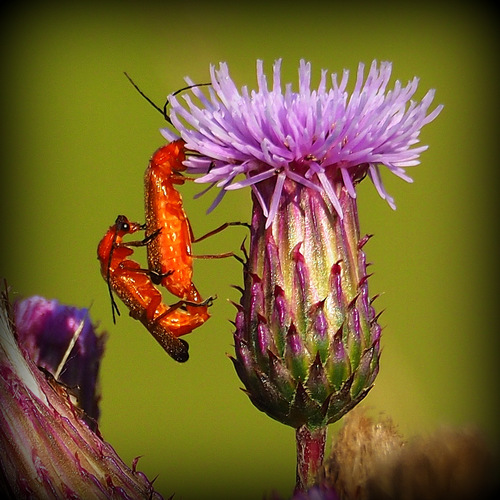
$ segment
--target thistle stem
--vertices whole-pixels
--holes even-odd
[[[319,472],[323,462],[327,431],[327,427],[321,427],[311,430],[305,425],[296,429],[297,460],[296,483],[295,491],[304,491],[316,484]]]

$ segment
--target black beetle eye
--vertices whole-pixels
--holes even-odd
[[[119,215],[116,219],[115,223],[118,231],[123,231],[128,232],[130,229],[130,225],[128,220],[125,216],[121,215]]]

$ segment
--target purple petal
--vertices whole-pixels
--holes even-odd
[[[205,174],[197,181],[217,184],[223,191],[251,186],[268,219],[272,221],[277,211],[284,176],[313,189],[324,191],[342,218],[342,210],[331,185],[340,178],[352,198],[356,195],[355,185],[360,179],[357,175],[360,165],[367,165],[369,176],[381,196],[394,208],[394,200],[384,189],[379,166],[383,166],[406,182],[412,182],[405,169],[419,164],[419,157],[427,146],[415,147],[422,127],[436,118],[442,109],[441,105],[428,112],[434,97],[434,90],[428,91],[420,102],[411,101],[418,87],[418,79],[414,78],[405,87],[397,80],[392,89],[388,89],[392,68],[391,63],[373,61],[366,76],[364,63],[359,64],[353,91],[349,94],[346,90],[349,72],[344,70],[339,84],[336,73],[331,75],[331,85],[327,87],[327,72],[323,69],[317,89],[311,89],[311,63],[301,60],[299,64],[298,91],[292,91],[292,85],[281,83],[281,58],[273,64],[271,89],[268,84],[262,60],[257,61],[257,90],[250,91],[245,86],[238,90],[225,63],[210,68],[212,84],[207,96],[198,86],[191,91],[198,103],[183,93],[182,102],[174,96],[170,100],[172,121],[189,148],[202,156],[190,156],[186,162],[190,173]],[[261,191],[259,183],[274,181],[274,189]],[[173,133],[162,131],[168,139],[176,137]],[[218,195],[212,207],[217,205],[222,196]],[[234,181],[242,173],[247,179]]]

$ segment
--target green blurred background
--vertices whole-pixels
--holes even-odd
[[[186,74],[198,83],[208,81],[208,64],[226,60],[237,83],[255,86],[255,59],[264,58],[268,72],[275,58],[284,57],[282,81],[296,81],[299,58],[311,60],[316,80],[322,67],[335,73],[375,59],[394,61],[393,76],[405,83],[415,75],[420,77],[419,99],[430,88],[437,88],[435,104],[444,103],[445,110],[420,136],[431,148],[422,155],[422,164],[411,171],[413,186],[385,175],[386,185],[399,206],[395,213],[381,200],[368,180],[360,186],[359,200],[362,231],[376,234],[366,249],[374,274],[370,282],[371,294],[384,294],[376,301],[384,328],[381,370],[375,387],[362,405],[392,416],[406,436],[427,432],[443,424],[479,426],[494,446],[498,445],[498,348],[495,307],[497,297],[498,259],[492,212],[496,207],[492,149],[494,112],[498,110],[495,40],[491,14],[476,7],[426,5],[398,8],[394,4],[308,3],[299,4],[255,3],[232,7],[223,3],[86,2],[13,8],[4,15],[2,32],[3,70],[2,252],[0,275],[5,276],[18,297],[39,294],[71,304],[91,307],[91,317],[110,334],[101,373],[102,403],[101,432],[127,462],[142,454],[139,464],[163,495],[187,500],[209,496],[259,498],[273,490],[289,496],[295,481],[294,432],[257,411],[244,395],[226,353],[231,353],[233,306],[225,299],[238,300],[238,293],[229,285],[241,283],[241,269],[236,261],[196,261],[195,278],[203,295],[218,294],[211,320],[189,337],[191,360],[182,367],[169,359],[143,328],[124,313],[113,326],[107,289],[99,273],[95,246],[118,213],[143,220],[142,174],[153,151],[164,142],[157,129],[165,125],[161,116],[138,95],[122,74],[126,70],[152,99],[161,104],[167,94],[183,86]],[[213,195],[193,200],[200,186],[185,185],[182,191],[195,234],[200,235],[228,220],[249,220],[249,192],[231,193],[213,214],[204,215]],[[221,252],[238,249],[245,232],[235,227],[198,245],[196,253]]]

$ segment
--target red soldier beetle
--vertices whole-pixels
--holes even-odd
[[[189,220],[184,210],[182,197],[175,187],[190,179],[181,174],[186,168],[183,164],[185,159],[184,140],[176,140],[158,149],[153,155],[145,172],[144,178],[145,192],[146,236],[158,235],[147,244],[148,264],[153,281],[157,284],[161,284],[173,294],[180,298],[196,302],[201,301],[201,297],[192,280],[193,268],[193,258],[222,258],[235,256],[234,252],[212,255],[200,255],[196,256],[192,254],[192,243],[199,241],[222,230],[231,225],[247,225],[240,222],[232,222],[226,223],[198,239],[194,238]]]
[[[126,305],[130,311],[130,315],[141,322],[170,356],[178,362],[186,362],[189,356],[187,342],[177,338],[193,331],[209,318],[208,309],[212,302],[212,298],[196,303],[186,300],[181,300],[171,306],[164,304],[160,291],[154,285],[149,270],[141,268],[138,263],[128,258],[134,253],[131,247],[147,245],[157,237],[159,233],[154,233],[141,241],[123,242],[124,236],[144,229],[144,225],[130,221],[124,216],[120,215],[108,230],[98,246],[98,256],[101,266],[101,274],[107,283],[112,303],[113,319],[115,321],[115,312],[119,314],[118,308],[113,296],[113,291]]]

